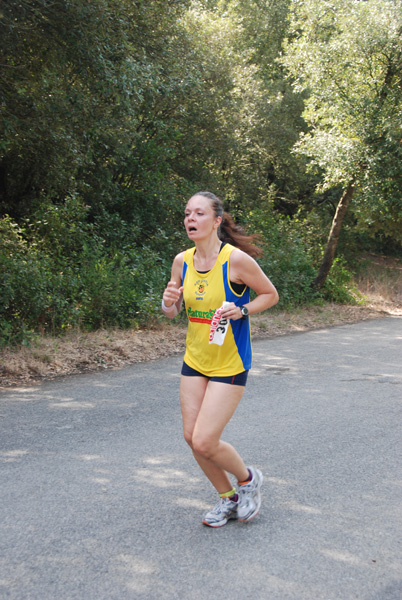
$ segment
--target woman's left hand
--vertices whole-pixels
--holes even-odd
[[[232,303],[228,303],[222,311],[221,316],[232,320],[236,320],[241,319],[243,315],[242,314],[240,307],[235,304],[236,303],[230,302]]]

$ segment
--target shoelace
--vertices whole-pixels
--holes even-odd
[[[216,505],[212,510],[211,512],[218,515],[224,512],[224,508],[228,503],[223,497]]]

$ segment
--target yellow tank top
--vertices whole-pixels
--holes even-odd
[[[184,303],[188,319],[188,328],[184,361],[191,367],[209,377],[216,376],[228,376],[235,375],[250,368],[252,355],[249,318],[231,321],[222,346],[209,343],[209,336],[211,321],[216,310],[222,305],[223,301],[233,302],[238,306],[248,303],[250,296],[250,289],[246,286],[242,294],[237,294],[231,287],[229,277],[229,266],[230,256],[235,247],[226,243],[221,249],[214,267],[208,273],[200,273],[194,268],[193,259],[195,248],[188,249],[184,255],[183,271],[182,275]]]

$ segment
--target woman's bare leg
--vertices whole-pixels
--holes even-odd
[[[209,381],[202,377],[189,377],[183,376],[181,383],[181,401],[184,435],[186,440],[193,449],[193,453],[200,467],[219,493],[224,493],[233,488],[227,473],[233,474],[240,481],[247,479],[248,471],[243,461],[235,449],[229,444],[220,440],[223,430],[235,411],[244,391],[244,387]]]

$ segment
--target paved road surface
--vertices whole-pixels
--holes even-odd
[[[238,598],[260,600],[402,600],[402,318],[386,319],[267,340],[254,343],[254,366],[244,398],[226,433],[248,462],[259,467],[265,475],[264,500],[260,515],[249,524],[232,522],[217,531],[201,525],[202,514],[215,502],[215,494],[198,470],[182,438],[178,399],[180,356],[114,371],[69,377],[31,387],[0,393],[0,595],[1,599],[80,600],[210,600]]]

